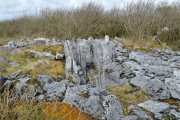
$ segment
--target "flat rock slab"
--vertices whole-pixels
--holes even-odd
[[[146,93],[148,97],[149,97],[154,100],[161,100],[170,98],[170,94],[169,91],[163,82],[159,80],[155,79],[154,79],[150,81],[149,84],[148,83],[145,87],[147,91],[147,93]]]
[[[145,77],[141,76],[137,76],[133,78],[130,80],[130,82],[131,84],[137,87],[143,88],[143,87],[149,83],[149,82]]]
[[[133,115],[130,115],[126,116],[120,120],[139,120],[139,118],[137,116]]]
[[[172,98],[179,99],[180,101],[180,81],[178,80],[173,79],[169,78],[167,78],[165,82],[165,84],[169,90],[170,93]]]
[[[180,119],[180,112],[177,112],[177,111],[173,109],[173,110],[170,111],[171,116],[175,117],[175,119]]]
[[[180,80],[180,70],[174,70],[173,73],[176,78]]]
[[[52,84],[46,84],[43,88],[47,93],[46,94],[46,98],[51,101],[57,99],[55,100],[63,101],[61,100],[65,97],[64,96],[66,89],[66,83],[70,82],[66,80],[63,80],[65,81],[50,83]]]
[[[146,101],[143,103],[138,104],[138,106],[143,108],[155,114],[158,113],[168,112],[170,108],[169,104],[167,103],[160,102],[151,100],[147,101]]]

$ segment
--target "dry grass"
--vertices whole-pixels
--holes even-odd
[[[8,91],[7,91],[2,94],[0,94],[0,119],[3,120],[15,120],[13,119],[20,120],[30,120],[34,119],[39,120],[45,119],[44,118],[41,111],[40,110],[40,105],[38,105],[32,98],[31,100],[27,99],[17,99],[13,101],[12,101],[11,97],[12,97],[10,92]]]
[[[123,39],[122,42],[126,49],[131,50],[135,47],[137,46],[138,47],[137,50],[140,51],[144,51],[148,52],[150,50],[143,48],[146,46],[149,48],[153,48],[151,49],[155,48],[166,49],[167,47],[166,43],[159,43],[158,41],[150,39],[145,39],[147,40],[143,39],[141,39],[134,41],[136,40],[128,39]]]
[[[58,75],[64,76],[64,63],[63,63],[59,61],[53,61],[46,59],[41,59],[34,62],[30,62],[29,64],[26,65],[28,66],[23,66],[26,68],[24,69],[31,70],[30,75],[33,77],[37,77],[37,74],[40,73],[42,74],[43,73],[55,78],[58,78]]]
[[[59,53],[57,52],[62,53],[63,49],[62,46],[58,45],[51,46],[43,45],[36,45],[38,46],[31,47],[27,47],[27,49],[34,50],[41,52],[48,52],[54,55],[56,55],[56,53]]]
[[[88,120],[93,119],[86,114],[80,111],[76,108],[75,107],[71,107],[69,104],[61,102],[57,102],[49,103],[50,102],[37,103],[34,99],[30,99],[24,98],[14,99],[12,102],[11,96],[12,98],[10,91],[7,91],[2,94],[0,94],[0,119],[3,120],[44,120]]]
[[[120,102],[122,102],[124,107],[126,108],[131,105],[135,105],[139,103],[141,103],[148,100],[148,98],[145,94],[145,90],[143,89],[138,90],[134,90],[134,88],[133,87],[129,85],[126,85],[124,86],[110,87],[109,90],[111,93],[115,94],[117,98],[118,98]]]
[[[0,52],[0,56],[1,56],[7,60],[9,62],[15,62],[19,64],[19,66],[15,66],[13,67],[1,62],[0,65],[3,66],[0,70],[1,70],[4,76],[6,76],[13,72],[20,70],[22,70],[24,74],[28,72],[29,72],[32,78],[38,77],[37,76],[37,74],[40,73],[42,74],[43,73],[55,78],[58,78],[59,75],[64,76],[64,61],[55,61],[45,58],[35,58],[31,55],[27,55],[26,51],[23,49],[19,51],[14,53],[12,52],[8,52],[6,51]],[[40,45],[42,46],[28,47],[25,49],[37,50],[41,52],[50,52],[55,55],[58,52],[62,52],[62,46],[58,45],[54,46],[52,46]]]
[[[41,58],[39,59],[26,59],[21,61],[19,66],[15,67],[11,67],[11,66],[6,67],[5,72],[3,72],[3,75],[6,76],[13,72],[14,72],[18,70],[22,70],[24,74],[28,72],[30,73],[28,74],[30,74],[32,78],[36,78],[37,76],[37,74],[43,74],[43,73],[55,78],[58,78],[59,75],[64,76],[64,63],[60,61],[53,61],[46,58]]]

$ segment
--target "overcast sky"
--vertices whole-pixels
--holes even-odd
[[[32,13],[38,9],[42,7],[48,6],[53,8],[60,7],[79,7],[82,3],[87,2],[93,1],[100,2],[107,10],[112,8],[114,6],[122,6],[127,2],[129,2],[133,0],[1,0],[0,1],[0,20],[9,19],[10,19],[16,16],[20,15],[24,13]],[[177,1],[175,0],[165,0],[168,1]],[[164,0],[155,0],[158,1],[166,1]],[[137,1],[138,0],[134,0],[133,1]]]

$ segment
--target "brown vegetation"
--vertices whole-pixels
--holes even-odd
[[[10,91],[8,91],[1,94],[0,95],[0,119],[3,120],[45,120],[85,120],[89,120],[93,119],[86,114],[80,111],[76,108],[75,107],[71,107],[69,104],[62,102],[51,102],[53,103],[47,102],[37,103],[34,99],[30,99],[24,98],[16,99],[12,100],[11,97],[12,97]]]
[[[10,38],[27,37],[48,37],[53,38],[64,39],[66,35],[71,38],[74,35],[80,37],[86,38],[89,36],[97,37],[101,37],[107,34],[111,37],[116,37],[114,36],[129,38],[135,41],[139,40],[141,38],[145,38],[144,40],[148,39],[154,35],[158,35],[158,36],[161,41],[173,46],[180,47],[180,11],[180,2],[175,2],[171,4],[166,3],[162,3],[156,4],[153,2],[146,2],[138,1],[140,2],[125,4],[124,8],[119,8],[115,7],[108,11],[103,8],[101,4],[93,3],[83,4],[80,8],[72,9],[66,9],[62,8],[52,9],[48,7],[43,8],[34,15],[30,15],[26,14],[14,19],[2,21],[0,23],[0,34],[2,43],[7,42]],[[162,29],[167,28],[169,29]]]

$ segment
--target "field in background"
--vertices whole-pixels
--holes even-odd
[[[158,38],[163,42],[167,43],[168,45],[172,45],[176,47],[180,47],[180,2],[169,4],[164,2],[162,3],[156,4],[153,2],[140,2],[135,3],[125,4],[123,8],[119,8],[115,7],[113,9],[106,11],[101,4],[91,2],[83,5],[79,8],[73,9],[63,9],[65,8],[52,9],[49,7],[43,8],[33,15],[25,14],[14,19],[2,21],[0,23],[0,43],[3,44],[12,38],[27,37],[45,37],[63,39],[67,36],[70,38],[74,35],[78,37],[87,38],[88,36],[92,36],[97,38],[106,35],[113,37],[117,36],[120,37],[126,37],[130,38],[135,41],[141,38],[148,38],[148,39],[154,35],[158,35]]]

